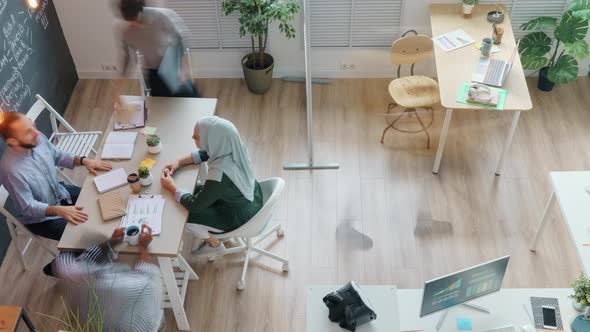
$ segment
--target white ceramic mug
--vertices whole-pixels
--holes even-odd
[[[139,243],[140,228],[136,225],[130,225],[132,226],[128,226],[125,230],[125,235],[130,246],[131,245],[138,245]]]

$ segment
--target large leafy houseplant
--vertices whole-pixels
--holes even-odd
[[[274,22],[278,22],[279,31],[288,39],[295,37],[295,29],[291,23],[294,17],[298,12],[300,8],[297,0],[222,0],[221,5],[223,15],[229,15],[237,11],[240,15],[239,21],[240,25],[239,30],[241,38],[250,35],[251,41],[251,53],[243,60],[247,60],[245,67],[254,70],[265,70],[273,65],[274,61],[271,56],[265,56],[267,48],[269,25]],[[248,73],[245,68],[244,73]],[[246,79],[248,83],[248,77]]]
[[[552,83],[561,84],[572,82],[578,78],[578,63],[577,59],[582,60],[590,55],[589,47],[585,39],[589,26],[588,22],[590,18],[590,0],[574,0],[569,6],[568,10],[563,13],[561,19],[545,16],[538,17],[524,24],[520,28],[526,31],[534,31],[524,36],[519,45],[519,50],[524,68],[530,70],[541,70],[541,78],[545,75]],[[553,31],[551,38],[545,31]]]

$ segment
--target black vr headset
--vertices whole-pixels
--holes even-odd
[[[351,331],[355,331],[356,327],[376,319],[376,315],[369,301],[355,282],[353,280],[339,289],[331,293],[326,295],[323,299],[324,304],[329,308],[329,319],[333,322],[338,322],[340,327]]]

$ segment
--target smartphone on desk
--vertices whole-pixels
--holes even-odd
[[[557,329],[556,308],[551,306],[542,306],[543,326],[543,328],[548,329],[552,329],[556,330]]]

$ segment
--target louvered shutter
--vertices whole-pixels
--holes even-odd
[[[514,32],[516,38],[521,38],[529,32],[520,30],[520,26],[534,18],[541,16],[548,16],[560,19],[566,7],[567,0],[515,0],[512,8],[511,15],[512,24]],[[554,37],[551,33],[550,37]]]
[[[395,39],[399,38],[399,31],[401,24],[401,19],[403,0],[353,0],[353,11],[351,33],[351,47],[389,47]]]
[[[235,13],[229,16],[223,15],[220,11],[221,7],[220,0],[167,0],[167,7],[174,10],[185,22],[190,31],[188,47],[194,49],[210,49],[239,48],[248,47],[250,42],[249,37],[239,38],[239,14]]]
[[[310,25],[311,47],[348,47],[350,44],[350,30],[351,24],[352,0],[309,0],[310,14]]]

